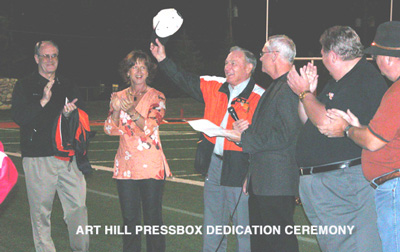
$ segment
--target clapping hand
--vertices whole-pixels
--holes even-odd
[[[343,111],[336,109],[329,109],[327,112],[327,116],[331,118],[340,117],[347,121],[347,123],[353,126],[357,127],[361,127],[361,125],[358,118],[357,118],[348,108],[347,113]]]
[[[43,94],[42,98],[40,102],[43,108],[50,100],[52,95],[52,91],[51,90],[54,84],[55,80],[53,79],[54,80],[49,80],[49,81],[46,85],[43,90]]]
[[[300,70],[301,75],[302,77],[307,79],[309,86],[311,92],[314,93],[317,87],[318,82],[317,67],[313,65],[314,64],[310,62],[305,66],[303,66]]]
[[[131,115],[132,114],[136,111],[135,108],[135,106],[133,98],[130,96],[127,97],[120,100],[120,106],[122,111],[126,112],[126,113]]]
[[[114,111],[118,113],[120,112],[121,108],[121,103],[119,98],[117,94],[116,93],[112,93],[111,96],[111,106],[113,110]]]
[[[312,92],[316,91],[318,80],[317,69],[312,63],[308,63],[307,65],[300,68],[300,74],[297,72],[295,66],[293,66],[288,75],[288,82],[289,86],[295,94],[299,95],[303,92],[308,90]]]
[[[350,124],[350,125],[359,127],[361,126],[357,117],[349,110],[347,110],[347,113],[343,111],[336,109],[328,109],[327,111],[327,115],[330,119],[330,123],[329,124],[323,125],[318,126],[320,133],[326,135],[326,136],[331,138],[336,137],[343,137],[345,128]]]

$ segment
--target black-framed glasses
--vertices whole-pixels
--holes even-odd
[[[261,52],[259,53],[260,57],[262,57],[266,54],[269,53],[278,52],[280,51],[268,51],[266,52]]]
[[[40,58],[48,60],[57,59],[58,59],[58,54],[50,54],[52,55],[48,54],[44,54],[42,55],[38,55]]]

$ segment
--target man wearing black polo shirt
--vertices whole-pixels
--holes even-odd
[[[381,251],[381,243],[377,229],[373,189],[364,178],[361,168],[361,148],[354,144],[349,138],[329,138],[321,134],[316,127],[332,123],[326,114],[326,109],[335,108],[345,111],[349,109],[357,115],[362,124],[368,124],[378,107],[381,99],[387,88],[385,81],[375,67],[363,58],[363,47],[357,34],[351,27],[335,26],[326,30],[320,38],[322,59],[323,63],[332,77],[327,83],[320,95],[316,97],[310,90],[317,80],[316,67],[311,64],[301,69],[300,76],[293,67],[288,76],[288,82],[293,91],[298,95],[300,100],[299,113],[305,123],[299,134],[296,150],[296,157],[300,172],[300,196],[306,213],[312,225],[327,226],[341,226],[354,227],[353,231],[346,234],[318,234],[317,238],[322,251]]]

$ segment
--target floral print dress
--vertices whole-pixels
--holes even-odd
[[[164,94],[151,87],[144,95],[135,108],[140,115],[145,118],[145,126],[143,130],[136,126],[136,122],[133,122],[128,114],[121,110],[118,127],[111,118],[112,108],[110,103],[110,112],[108,117],[105,122],[104,129],[106,134],[114,136],[119,136],[120,140],[114,163],[114,171],[113,178],[118,179],[132,179],[136,180],[145,179],[154,179],[161,180],[172,175],[163,152],[159,134],[159,127],[165,114],[166,104],[166,100]],[[128,94],[128,88],[117,93],[119,98],[126,98]]]

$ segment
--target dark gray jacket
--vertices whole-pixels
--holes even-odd
[[[302,125],[298,115],[298,107],[299,101],[297,95],[293,93],[287,83],[287,74],[284,75],[273,81],[269,89],[263,95],[260,100],[253,116],[252,123],[249,127],[242,135],[241,139],[243,151],[250,154],[250,163],[248,176],[254,195],[273,196],[290,196],[298,194],[299,172],[296,164],[295,155],[295,149],[296,141],[299,130]]]

